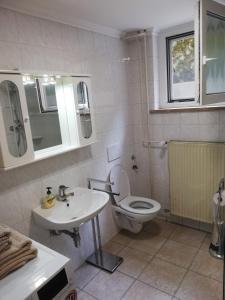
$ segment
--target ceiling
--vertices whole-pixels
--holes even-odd
[[[115,36],[119,36],[124,31],[128,31],[138,29],[147,29],[151,28],[160,29],[194,20],[194,6],[197,0],[41,0],[0,0],[0,6],[5,7],[33,15],[49,19],[95,31]],[[221,2],[225,0],[220,0]]]

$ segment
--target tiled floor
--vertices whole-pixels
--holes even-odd
[[[91,300],[95,299],[102,300],[167,300],[171,299],[190,300],[222,300],[222,284],[223,266],[222,261],[210,257],[208,250],[210,236],[206,233],[170,223],[157,219],[147,224],[142,232],[137,235],[122,231],[109,242],[105,247],[107,251],[122,256],[125,260],[113,274],[102,271],[92,266],[85,264],[78,269],[75,273],[75,280],[78,291],[78,300]]]

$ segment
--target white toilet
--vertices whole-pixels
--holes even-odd
[[[157,201],[147,198],[135,196],[130,196],[130,185],[128,176],[126,172],[121,165],[115,165],[111,170],[109,176],[110,181],[114,183],[111,187],[112,192],[121,194],[118,196],[113,196],[114,203],[113,208],[115,215],[116,220],[119,226],[120,227],[128,230],[134,233],[137,233],[141,231],[143,227],[143,223],[147,222],[154,218],[157,215],[161,208],[161,205]]]

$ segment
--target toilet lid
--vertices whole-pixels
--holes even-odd
[[[129,180],[128,176],[126,172],[122,167],[121,165],[116,165],[111,169],[110,174],[110,181],[114,183],[111,187],[112,192],[116,193],[120,193],[120,196],[114,196],[114,198],[117,204],[122,200],[128,196],[130,195],[130,187]]]

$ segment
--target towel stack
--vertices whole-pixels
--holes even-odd
[[[30,260],[37,256],[37,249],[32,246],[32,241],[25,236],[14,230],[5,225],[0,225],[0,279],[4,278],[8,274],[24,265]]]

